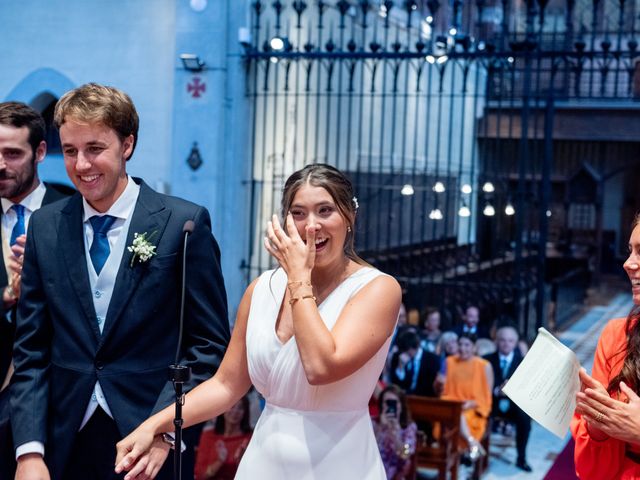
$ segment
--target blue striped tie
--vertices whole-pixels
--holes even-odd
[[[16,214],[17,220],[12,230],[10,241],[10,245],[13,246],[16,242],[17,238],[25,233],[25,219],[24,215],[25,207],[19,204],[14,204],[11,208]]]

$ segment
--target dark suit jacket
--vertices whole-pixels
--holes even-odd
[[[399,386],[409,394],[433,397],[437,396],[434,387],[434,382],[440,369],[441,363],[440,357],[430,352],[423,350],[415,389],[411,389],[413,371],[412,373],[405,365],[405,372],[404,379],[400,380],[397,375],[394,367],[391,371],[391,382]],[[395,365],[398,365],[396,360]]]
[[[486,328],[478,323],[476,330],[476,338],[490,338],[489,334]],[[458,323],[453,329],[454,332],[459,336],[461,335],[463,331],[464,325],[463,323]]]
[[[497,351],[484,357],[492,366],[494,374],[494,390],[502,385],[505,381],[511,377],[524,358],[523,357],[519,349],[516,347],[512,361],[508,369],[506,377],[504,376],[500,365],[499,352]],[[505,397],[501,396],[496,397],[492,391],[493,399],[493,409],[495,410],[498,405],[498,399]]]
[[[35,440],[45,443],[45,458],[54,480],[61,478],[72,444],[98,379],[121,435],[126,435],[151,414],[173,402],[173,386],[167,379],[168,365],[173,363],[179,331],[179,311],[184,221],[192,220],[196,225],[189,239],[184,335],[181,349],[181,363],[192,368],[192,380],[184,386],[187,391],[213,374],[221,360],[230,336],[227,315],[226,297],[220,264],[219,248],[211,232],[210,218],[206,209],[186,201],[156,193],[137,178],[141,186],[125,244],[132,245],[134,233],[155,232],[156,255],[145,263],[130,265],[132,253],[125,250],[117,276],[102,335],[97,325],[85,257],[82,198],[79,194],[35,212],[30,221],[23,271],[21,299],[18,308],[16,342],[14,353],[15,372],[11,395],[12,426],[16,446]]]
[[[14,452],[10,422],[9,389],[0,392],[0,479],[12,479],[15,471]],[[8,312],[0,298],[0,384],[5,380],[11,363],[15,330],[15,305]],[[43,206],[70,196],[75,191],[69,187],[45,184],[46,191],[42,202]],[[8,284],[8,279],[6,271],[5,259],[0,247],[0,293]],[[12,321],[8,321],[7,314],[13,316]]]
[[[7,312],[0,298],[0,385],[5,378],[8,371],[11,360],[13,348],[13,341],[15,329],[15,322],[8,321],[7,316]],[[72,189],[65,187],[70,190],[66,190],[55,185],[50,185],[45,183],[46,192],[42,204],[43,206],[68,197],[71,193]],[[6,271],[5,259],[0,247],[0,292],[4,290],[8,284],[8,279]]]

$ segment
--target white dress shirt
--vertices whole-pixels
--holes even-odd
[[[8,260],[12,254],[10,244],[10,240],[13,229],[17,221],[17,216],[15,211],[11,207],[15,204],[6,198],[0,198],[0,201],[3,213],[1,223],[2,251],[8,278],[11,278],[11,272],[8,266]],[[19,203],[24,207],[25,227],[25,232],[27,231],[28,223],[33,212],[41,207],[47,189],[41,181],[36,188]]]

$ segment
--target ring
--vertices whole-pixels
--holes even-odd
[[[602,421],[605,417],[603,413],[602,412],[598,412],[595,417],[594,420],[599,423],[603,422]]]

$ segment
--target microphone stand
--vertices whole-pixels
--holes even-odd
[[[191,368],[188,366],[180,365],[179,362],[183,331],[186,282],[186,262],[187,244],[188,236],[193,230],[194,225],[192,221],[188,220],[183,228],[184,238],[182,269],[182,280],[179,331],[179,335],[174,364],[169,366],[169,377],[173,384],[175,392],[175,414],[173,422],[174,426],[175,441],[174,446],[174,480],[181,480],[182,476],[182,427],[183,423],[182,412],[182,406],[184,405],[185,397],[183,390],[183,385],[191,379]]]

